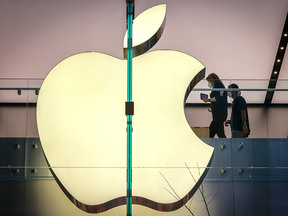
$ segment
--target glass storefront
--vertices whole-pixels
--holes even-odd
[[[231,132],[229,127],[225,127],[226,138],[209,138],[208,132],[212,114],[207,111],[210,103],[204,103],[200,98],[200,93],[210,94],[206,80],[202,80],[189,95],[183,108],[187,122],[187,127],[196,133],[201,141],[213,149],[213,153],[207,166],[200,166],[196,160],[194,164],[185,163],[175,166],[171,166],[171,161],[177,160],[181,151],[181,143],[175,143],[178,147],[165,158],[169,161],[169,166],[158,166],[158,161],[153,166],[153,161],[146,166],[133,166],[132,156],[132,215],[200,215],[223,216],[286,215],[288,210],[287,204],[288,198],[288,100],[288,80],[278,80],[271,104],[264,105],[266,92],[272,90],[267,88],[269,80],[222,80],[226,87],[232,83],[237,83],[241,92],[247,103],[251,133],[248,138],[231,138]],[[121,165],[115,167],[102,165],[100,160],[106,160],[109,165],[113,158],[101,158],[102,151],[93,153],[94,158],[89,158],[82,149],[89,148],[91,143],[79,143],[76,154],[71,156],[75,162],[73,166],[54,166],[49,164],[53,155],[46,155],[38,134],[36,117],[37,99],[43,79],[0,79],[0,215],[50,215],[87,215],[87,213],[103,215],[126,215],[126,167]],[[89,188],[101,191],[92,195],[92,199],[96,203],[90,203],[81,197],[83,191],[78,193],[76,189],[88,190],[89,195]],[[96,177],[94,173],[107,173],[113,178],[104,180],[106,185]],[[146,158],[159,154],[159,159],[163,151],[156,146]],[[137,179],[144,179],[143,184],[144,195],[135,194],[143,187],[137,184]],[[230,118],[232,99],[228,98],[228,119]],[[95,161],[99,160],[100,166],[90,166]],[[67,152],[74,152],[65,150],[60,154],[64,157]],[[143,139],[149,138],[149,134],[143,134]],[[154,195],[150,197],[149,191],[156,191]],[[201,156],[206,157],[205,152],[198,152]],[[63,179],[69,179],[68,183],[63,184]],[[138,133],[137,128],[133,128],[133,133]],[[155,184],[149,181],[157,178]],[[113,131],[109,131],[109,136],[113,136]],[[102,204],[100,198],[107,199]],[[62,176],[60,172],[64,172],[66,176]],[[193,140],[190,145],[195,145]],[[195,151],[190,153],[195,156]],[[126,155],[122,156],[126,161]],[[72,150],[75,146],[71,145]]]

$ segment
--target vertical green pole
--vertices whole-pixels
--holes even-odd
[[[133,1],[126,1],[127,3],[127,31],[128,35],[127,40],[128,38],[127,55],[127,103],[132,102],[132,59],[133,55],[132,48],[132,30],[134,5]],[[127,200],[126,204],[127,208],[127,216],[131,216],[132,214],[132,116],[131,114],[127,114]]]

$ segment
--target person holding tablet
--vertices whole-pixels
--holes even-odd
[[[211,102],[210,107],[207,111],[212,112],[212,120],[209,127],[210,138],[214,138],[214,137],[216,133],[219,138],[226,138],[226,136],[224,130],[224,122],[226,121],[228,113],[227,110],[228,106],[227,97],[227,91],[212,91],[210,94],[210,98],[202,98],[202,99],[205,103],[210,102]],[[224,89],[225,87],[221,80],[220,79],[215,73],[212,73],[208,75],[206,79],[208,83],[209,88],[215,89],[220,88]]]

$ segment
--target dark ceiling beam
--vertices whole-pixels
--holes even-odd
[[[268,88],[272,88],[275,89],[277,81],[279,76],[282,63],[284,58],[288,40],[288,12],[287,14],[283,30],[277,52],[274,63],[273,69],[271,74],[270,79],[268,86]],[[269,105],[271,104],[273,98],[274,92],[275,91],[267,91],[265,100],[264,104],[268,106]]]

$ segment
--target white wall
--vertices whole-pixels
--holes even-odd
[[[135,17],[147,9],[156,5],[167,3],[167,16],[164,34],[151,50],[171,49],[183,52],[195,57],[207,67],[207,73],[216,72],[221,78],[234,79],[255,79],[260,78],[269,79],[276,52],[288,9],[288,0],[273,0],[195,0],[191,1],[185,0],[135,0]],[[126,28],[126,0],[64,0],[50,1],[28,0],[0,0],[1,5],[0,10],[1,17],[0,26],[1,31],[0,38],[1,43],[0,64],[0,78],[44,78],[51,69],[59,62],[67,57],[80,52],[91,51],[103,52],[119,58],[123,58],[123,41]],[[288,77],[288,73],[281,72],[282,78]],[[283,68],[287,64],[283,62]]]
[[[268,109],[267,114],[268,112],[268,118],[267,122],[269,130],[268,129],[268,134],[270,138],[288,138],[288,107],[286,108],[272,108]]]

